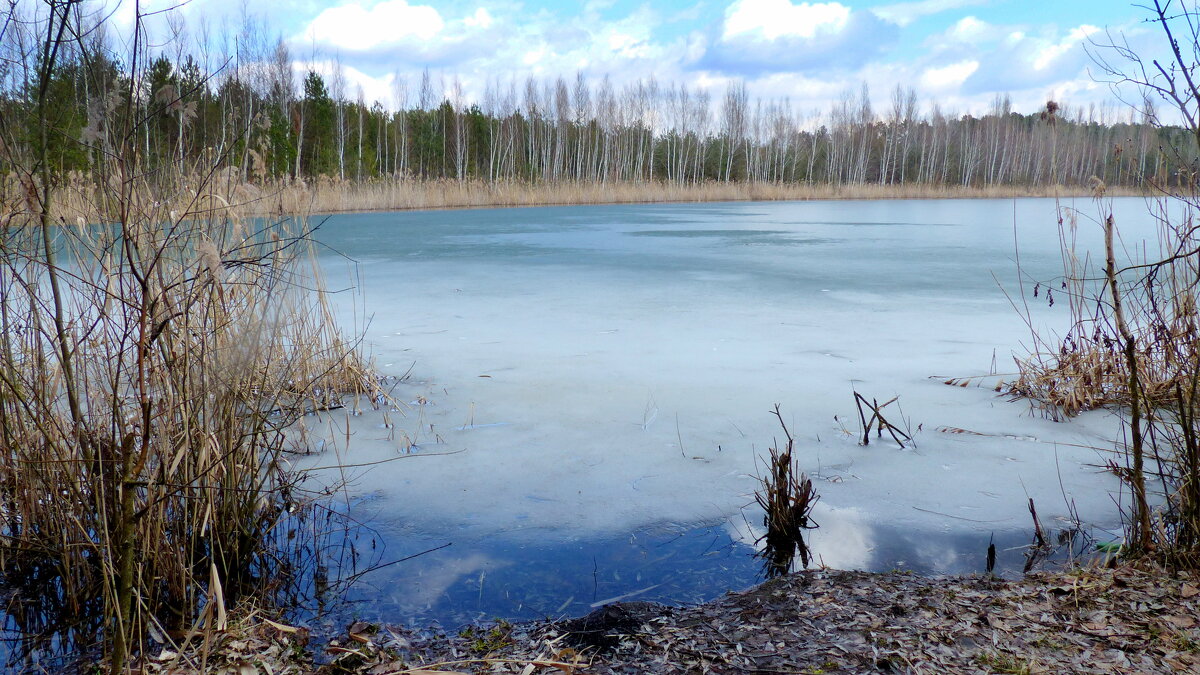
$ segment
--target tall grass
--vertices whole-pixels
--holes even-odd
[[[276,526],[303,498],[285,459],[284,430],[307,410],[327,406],[340,395],[364,393],[373,383],[354,349],[341,338],[324,303],[304,219],[246,220],[221,209],[196,211],[169,199],[131,199],[128,194],[112,196],[124,208],[122,221],[97,225],[36,227],[32,215],[0,232],[0,449],[0,569],[6,583],[27,586],[38,578],[50,584],[60,601],[79,612],[103,614],[108,643],[118,661],[152,628],[161,633],[220,623],[224,608],[246,595],[265,592],[276,569]]]
[[[1126,460],[1109,466],[1130,488],[1127,541],[1134,552],[1161,554],[1179,565],[1200,566],[1200,318],[1196,300],[1200,277],[1200,236],[1195,219],[1200,203],[1195,196],[1177,194],[1157,204],[1158,242],[1137,245],[1151,248],[1138,259],[1118,267],[1117,240],[1120,232],[1110,205],[1097,185],[1096,216],[1084,223],[1104,230],[1105,244],[1103,267],[1098,269],[1073,245],[1081,214],[1064,210],[1062,242],[1064,274],[1059,295],[1070,303],[1072,326],[1060,340],[1036,337],[1038,346],[1030,356],[1018,360],[1019,377],[1007,387],[1011,395],[1034,399],[1051,417],[1062,418],[1105,406],[1121,410],[1128,424],[1127,436],[1119,442]],[[1164,496],[1161,507],[1153,508],[1148,494],[1157,489]]]
[[[342,337],[326,303],[304,209],[288,207],[282,216],[256,217],[253,195],[239,195],[217,151],[149,169],[138,146],[144,127],[171,114],[171,99],[155,110],[141,98],[140,52],[132,53],[127,83],[102,94],[106,117],[87,146],[95,168],[90,176],[52,175],[48,163],[51,100],[45,87],[33,88],[28,127],[0,119],[0,132],[29,142],[0,144],[10,166],[19,167],[0,195],[0,577],[13,598],[7,605],[7,623],[29,634],[28,648],[50,645],[61,653],[98,647],[117,673],[150,635],[167,636],[223,629],[236,605],[266,599],[294,571],[290,554],[303,540],[289,517],[310,498],[287,460],[284,430],[308,410],[330,406],[346,395],[376,394],[374,380],[352,344]],[[43,32],[38,81],[48,83],[59,47],[85,48],[71,3],[53,1],[36,27]]]
[[[392,180],[345,181],[324,177],[306,181],[282,180],[242,180],[238,171],[226,168],[208,172],[204,177],[195,172],[181,182],[185,185],[205,184],[210,193],[203,198],[212,205],[237,204],[241,214],[267,216],[300,212],[317,213],[427,209],[590,204],[808,200],[821,199],[912,199],[1049,197],[1064,193],[1066,188],[1019,186],[970,187],[926,185],[832,184],[804,184],[756,182],[712,182],[683,184],[666,182],[548,182],[396,179]],[[67,175],[54,214],[67,222],[92,221],[101,215],[96,206],[104,204],[97,196],[98,187],[84,174]],[[20,184],[17,176],[0,180],[15,195]],[[1143,192],[1127,188],[1123,193],[1137,196]],[[0,223],[5,219],[4,204],[0,204]]]

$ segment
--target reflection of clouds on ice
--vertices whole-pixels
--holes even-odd
[[[1052,200],[972,200],[585,207],[334,216],[320,234],[350,257],[389,260],[363,270],[372,349],[380,361],[414,374],[396,389],[398,400],[416,402],[387,429],[379,411],[320,425],[344,460],[363,466],[351,472],[355,491],[388,494],[392,516],[430,532],[449,525],[474,534],[554,528],[594,533],[630,531],[651,523],[713,521],[733,515],[751,499],[757,462],[781,431],[767,412],[778,402],[796,439],[796,459],[828,504],[853,504],[855,509],[826,512],[815,548],[827,565],[848,566],[869,557],[870,529],[862,522],[928,531],[943,527],[981,531],[1027,525],[1027,497],[1034,497],[1044,521],[1065,514],[1070,499],[1086,520],[1111,521],[1116,480],[1095,468],[1117,425],[1102,411],[1059,425],[1031,414],[1027,405],[1000,400],[991,389],[950,387],[927,378],[933,373],[978,374],[1028,341],[1028,330],[997,288],[995,278],[1014,279],[1011,232],[1018,221],[1024,272],[1036,279],[1061,271]],[[896,395],[917,448],[902,451],[886,440],[858,446],[853,389],[881,400]],[[729,246],[730,232],[788,232],[752,246]],[[1066,320],[1065,310],[1033,307],[1035,326],[1054,326]],[[1134,225],[1143,200],[1117,201],[1122,222]],[[689,233],[684,236],[628,236],[641,231]],[[942,427],[967,429],[988,435],[940,433]]]
[[[398,596],[393,597],[399,607],[415,611],[427,610],[441,602],[451,587],[468,578],[478,578],[481,585],[486,583],[486,575],[492,571],[501,569],[511,563],[497,561],[477,552],[463,557],[446,560],[444,556],[439,556],[437,564],[427,565],[415,565],[409,568],[410,572],[403,577]]]
[[[810,532],[810,547],[815,560],[822,565],[839,569],[861,569],[869,567],[875,546],[873,541],[874,529],[866,520],[858,509],[820,508],[823,504],[819,503],[814,511],[814,519],[820,527]]]
[[[911,566],[926,570],[935,574],[943,574],[950,573],[956,570],[956,565],[960,565],[961,552],[954,549],[936,538],[917,532],[912,535],[919,538],[914,546],[914,561],[909,561]]]
[[[805,537],[813,556],[814,564],[839,569],[867,569],[872,566],[875,529],[858,509],[853,508],[839,509],[818,501],[813,510],[812,518],[820,527],[806,532]],[[733,540],[752,547],[761,552],[763,548],[763,540],[766,530],[756,518],[762,518],[759,509],[746,509],[742,514],[730,519],[724,527]]]

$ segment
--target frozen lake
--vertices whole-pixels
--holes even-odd
[[[470,613],[516,617],[586,612],[592,602],[635,592],[638,599],[691,600],[753,582],[756,564],[747,557],[762,518],[752,505],[759,463],[781,431],[770,411],[777,402],[797,441],[796,454],[821,496],[813,545],[818,561],[837,568],[910,568],[930,572],[980,571],[989,535],[1027,540],[1030,496],[1047,526],[1060,526],[1072,505],[1086,524],[1116,529],[1115,480],[1101,470],[1119,425],[1104,411],[1056,424],[984,387],[950,387],[935,378],[1011,373],[1031,334],[1004,290],[1019,304],[1014,237],[1025,276],[1058,289],[1059,233],[1053,200],[943,200],[589,206],[337,215],[327,218],[317,238],[345,256],[323,255],[331,289],[357,284],[362,296],[338,305],[347,326],[367,325],[366,342],[383,373],[407,377],[395,390],[405,409],[350,417],[351,445],[343,449],[347,417],[309,423],[330,433],[347,468],[356,516],[372,523],[381,562],[451,541],[452,547],[364,576],[365,612],[394,620],[455,619]],[[916,447],[900,448],[885,437],[862,447],[853,391],[881,401],[899,396],[888,417],[913,435]],[[1154,232],[1144,199],[1116,201],[1117,222],[1127,237]],[[1045,331],[1066,329],[1066,302],[1047,307],[1044,292],[1029,300],[1034,322]],[[1100,226],[1080,221],[1080,241],[1099,245]],[[1091,199],[1063,203],[1094,215]],[[310,462],[330,463],[331,452]]]

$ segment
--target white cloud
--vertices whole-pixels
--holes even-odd
[[[994,37],[995,30],[993,26],[973,16],[966,16],[958,21],[946,31],[945,38],[959,42],[974,43]]]
[[[838,32],[845,28],[851,13],[850,8],[836,2],[814,3],[803,2],[794,4],[788,0],[736,0],[726,8],[722,38],[728,40],[745,36],[760,35],[768,40],[775,40],[781,37],[813,38],[818,32]]]
[[[115,23],[118,30],[122,32],[132,29],[137,13],[138,5],[133,2],[121,2],[114,10],[109,18]]]
[[[348,50],[364,50],[385,44],[402,42],[410,39],[429,40],[441,33],[446,24],[437,10],[427,5],[411,5],[405,0],[382,0],[368,6],[358,3],[351,3],[323,10],[309,25],[305,33],[308,39]]]
[[[1032,61],[1034,68],[1041,70],[1052,65],[1055,60],[1075,49],[1079,48],[1088,37],[1100,31],[1098,27],[1087,25],[1083,25],[1072,30],[1063,40],[1056,44],[1050,44],[1042,49]]]
[[[522,63],[528,66],[534,66],[543,60],[547,54],[547,49],[543,46],[533,50],[527,51],[522,58]]]
[[[875,58],[896,39],[898,27],[869,12],[857,12],[837,2],[820,3],[794,2],[787,0],[734,0],[727,8],[719,31],[712,35],[704,56],[696,62],[700,67],[735,75],[754,76],[775,72],[843,73],[859,67]]]
[[[745,78],[752,96],[790,98],[795,110],[824,109],[844,90],[868,82],[879,106],[896,85],[914,86],[922,102],[936,101],[947,111],[982,113],[997,93],[1011,93],[1015,103],[1043,100],[1050,91],[1072,103],[1103,100],[1105,94],[1086,78],[1089,61],[1081,45],[1096,28],[1033,23],[1036,12],[1026,12],[1012,24],[991,23],[967,12],[988,0],[904,0],[866,10],[851,0],[690,0],[683,10],[655,10],[652,3],[616,3],[604,0],[532,10],[523,0],[336,0],[341,5],[307,10],[309,0],[275,0],[250,7],[291,36],[292,52],[321,62],[339,54],[345,66],[348,96],[361,84],[368,100],[391,102],[393,81],[407,81],[410,91],[428,66],[436,84],[460,76],[468,99],[480,99],[486,86],[508,88],[514,80],[520,101],[525,76],[572,79],[578,70],[595,86],[607,75],[618,92],[630,83],[655,77],[662,86],[685,82],[692,91],[707,90],[718,99],[730,81]],[[195,0],[181,10],[194,32],[193,18],[229,16],[237,26],[239,0]],[[134,2],[124,1],[118,18],[129,22]],[[164,6],[171,0],[142,0],[143,8]],[[938,13],[938,28],[920,18]]]
[[[357,99],[360,88],[365,102],[369,105],[376,101],[387,104],[392,102],[391,84],[395,76],[391,74],[379,78],[373,77],[350,65],[342,64],[344,87],[342,95],[349,100]],[[321,75],[331,96],[336,95],[333,91],[336,63],[330,60],[298,60],[292,64],[296,79],[301,81],[309,70]]]
[[[592,32],[593,51],[599,51],[601,58],[643,59],[651,56],[653,35],[650,26],[657,23],[654,16],[643,11],[632,15],[628,20],[603,25]]]
[[[872,8],[872,12],[884,19],[903,27],[924,16],[935,14],[954,9],[985,4],[988,0],[917,0],[908,2],[903,2]]]
[[[644,6],[619,19],[600,20],[594,15],[584,14],[562,22],[554,15],[540,14],[507,23],[498,33],[488,53],[472,62],[472,67],[518,77],[528,74],[570,77],[578,71],[595,78],[610,74],[618,81],[654,75],[664,79],[679,73],[679,65],[688,59],[689,49],[686,36],[669,42],[654,39],[654,31],[662,23],[654,11]]]
[[[464,24],[470,27],[489,28],[492,24],[493,18],[486,8],[480,7],[475,13],[464,19]]]
[[[990,92],[1041,92],[1060,83],[1087,77],[1087,68],[1092,63],[1084,48],[1087,37],[1100,30],[1093,26],[1082,25],[1065,31],[1050,26],[1033,33],[1024,30],[992,26],[988,27],[988,34],[1002,36],[985,50],[980,50],[978,44],[963,50],[974,50],[974,57],[979,59],[981,66],[962,83],[962,94],[986,94]]]
[[[936,91],[951,89],[955,89],[963,84],[963,82],[979,68],[980,64],[978,60],[968,60],[941,67],[933,67],[925,69],[920,76],[920,84],[925,88]]]

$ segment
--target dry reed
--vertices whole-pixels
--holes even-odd
[[[1090,268],[1087,253],[1077,250],[1074,244],[1081,214],[1065,208],[1062,229],[1064,272],[1059,289],[1035,286],[1033,295],[1055,293],[1070,304],[1071,326],[1061,339],[1034,337],[1039,348],[1028,357],[1018,359],[1019,377],[1008,385],[1008,393],[1038,401],[1052,417],[1071,417],[1083,411],[1111,405],[1130,405],[1129,365],[1123,357],[1122,336],[1111,295],[1113,288],[1105,272]],[[1137,261],[1114,273],[1127,330],[1134,342],[1140,395],[1152,408],[1171,404],[1179,387],[1188,385],[1196,359],[1200,323],[1196,305],[1197,263],[1194,253],[1200,249],[1200,237],[1189,215],[1184,222],[1172,223],[1159,211],[1159,252],[1162,261]],[[1112,210],[1106,210],[1097,221],[1107,228]],[[1104,202],[1097,202],[1101,209],[1109,209]]]
[[[110,216],[91,226],[60,219],[54,228],[35,207],[15,211],[0,234],[0,474],[0,574],[27,604],[8,616],[31,639],[25,647],[86,651],[100,633],[116,670],[147,634],[222,629],[234,604],[246,598],[266,599],[289,574],[289,551],[305,539],[281,527],[311,498],[287,463],[284,430],[307,411],[334,405],[343,395],[376,395],[374,379],[352,345],[342,337],[327,306],[304,218],[248,219],[202,184],[181,187],[174,176],[161,176],[155,184],[144,178],[112,183],[93,196],[95,211]],[[39,196],[52,193],[37,183]]]
[[[393,180],[345,181],[322,176],[311,180],[243,181],[235,169],[223,169],[202,174],[197,170],[181,182],[185,185],[205,184],[208,193],[199,201],[200,208],[236,204],[240,215],[268,216],[301,212],[311,213],[592,204],[865,199],[934,199],[1048,197],[1072,192],[1070,187],[993,186],[987,188],[937,185],[825,184],[746,182],[673,183],[660,181],[628,182],[547,182],[397,179]],[[55,207],[55,216],[68,223],[95,221],[100,217],[98,187],[78,172],[62,179],[62,193]],[[18,182],[16,175],[4,178],[6,192],[15,193]],[[13,211],[0,204],[0,222]],[[1143,191],[1126,189],[1121,194],[1142,195]]]
[[[761,540],[765,544],[760,556],[764,562],[764,573],[769,579],[788,573],[791,569],[795,557],[798,552],[803,566],[807,567],[811,561],[810,551],[804,539],[804,531],[818,527],[810,515],[820,497],[815,492],[811,481],[805,474],[797,472],[794,456],[794,439],[782,419],[780,408],[776,405],[773,413],[779,421],[786,439],[786,445],[781,452],[776,442],[770,449],[768,467],[765,475],[758,477],[763,488],[755,493],[757,503],[763,508],[766,531]]]
[[[1108,405],[1125,411],[1129,425],[1126,464],[1110,463],[1109,468],[1131,487],[1132,499],[1127,538],[1132,552],[1158,551],[1183,564],[1200,565],[1200,392],[1200,316],[1197,312],[1196,294],[1200,279],[1200,234],[1193,219],[1200,205],[1195,199],[1175,194],[1174,202],[1185,206],[1183,219],[1169,218],[1168,201],[1158,204],[1158,249],[1145,260],[1135,260],[1119,269],[1116,264],[1116,224],[1110,205],[1097,190],[1098,223],[1106,234],[1104,270],[1091,270],[1087,255],[1073,245],[1080,214],[1068,211],[1062,221],[1063,280],[1057,290],[1069,305],[1073,324],[1060,341],[1033,335],[1037,347],[1030,356],[1016,360],[1020,376],[1006,387],[1012,397],[1033,399],[1049,416],[1059,419]],[[1165,499],[1160,509],[1151,509],[1146,476],[1151,472]]]

